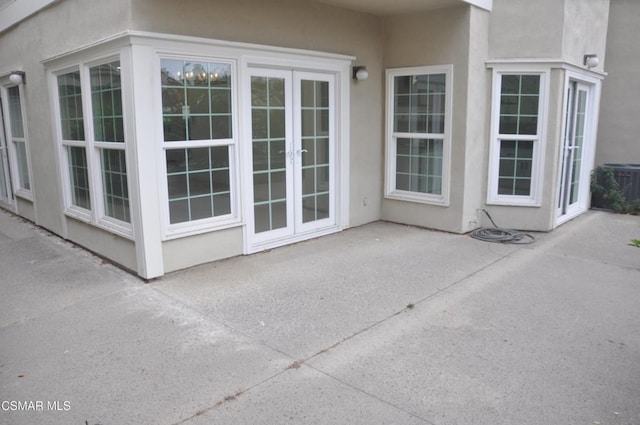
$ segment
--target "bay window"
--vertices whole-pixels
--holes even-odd
[[[119,60],[110,60],[99,64],[82,65],[73,70],[62,72],[56,76],[60,132],[64,169],[67,181],[66,198],[67,214],[128,237],[132,234],[125,147],[124,120],[122,102],[121,69]]]
[[[208,61],[179,58],[161,58],[161,85],[163,142],[166,176],[168,223],[172,231],[187,231],[195,226],[208,227],[236,220],[233,159],[236,142],[234,128],[234,87],[232,62],[214,60]]]

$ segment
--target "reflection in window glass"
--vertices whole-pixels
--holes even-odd
[[[71,191],[71,200],[73,205],[86,209],[91,209],[91,203],[89,185],[88,168],[85,148],[81,147],[70,146],[67,148],[68,156]]]
[[[504,134],[533,135],[538,133],[538,112],[540,75],[503,75],[500,102],[500,112],[499,133]]]
[[[191,60],[163,59],[161,63],[161,82],[164,138],[166,142],[177,141],[227,139],[232,138],[231,65],[222,63],[189,61]]]
[[[445,138],[447,74],[441,71],[433,73],[420,73],[394,76],[391,81],[393,85],[392,111],[393,141],[396,154],[394,168],[395,190],[435,195],[443,195],[443,169]]]
[[[530,195],[532,176],[533,150],[533,141],[515,140],[502,140],[500,146],[499,180],[498,185],[498,194],[503,195],[509,195],[526,196]]]
[[[94,137],[96,141],[117,142],[124,142],[120,72],[120,63],[117,61],[90,68],[91,80],[91,90],[92,106],[94,129]]]
[[[9,136],[14,146],[17,161],[18,175],[18,184],[20,189],[31,190],[27,159],[26,141],[25,137],[19,88],[18,86],[7,88],[9,108],[9,118],[10,124],[9,129]]]
[[[122,150],[108,149],[102,149],[102,158],[103,188],[105,215],[129,223],[131,222],[129,203],[127,180],[127,172],[125,158],[125,152]]]
[[[58,86],[61,126],[63,140],[74,140],[78,141],[85,140],[84,133],[84,128],[81,87],[80,82],[80,71],[73,72],[58,76]]]

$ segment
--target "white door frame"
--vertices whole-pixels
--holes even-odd
[[[281,55],[272,57],[244,56],[240,70],[242,83],[241,100],[241,170],[243,183],[244,239],[244,253],[248,254],[336,232],[348,227],[349,195],[349,106],[350,62],[345,60],[307,57],[295,55]],[[332,223],[324,227],[316,228],[301,226],[295,231],[263,239],[255,236],[254,229],[253,199],[252,186],[252,160],[251,97],[251,76],[254,71],[273,70],[275,76],[280,70],[292,76],[292,82],[297,81],[295,75],[325,75],[334,82],[333,98],[334,116],[332,122],[334,130],[334,145],[332,181],[335,182],[333,207],[334,218]]]
[[[600,98],[601,80],[573,71],[566,71],[563,93],[562,126],[562,139],[559,144],[558,181],[556,193],[555,207],[556,211],[554,228],[570,220],[587,211],[590,205],[590,175],[594,165],[596,145],[597,126],[598,122]],[[576,94],[569,88],[575,83],[578,90],[587,90],[587,99],[585,119],[584,139],[581,151],[582,156],[579,179],[578,200],[570,206],[565,198],[568,192],[566,185],[568,178],[565,174],[565,164],[564,159],[566,154],[570,154],[566,149],[569,125],[573,125],[573,121],[569,119],[570,114],[574,114],[575,109],[572,104]]]

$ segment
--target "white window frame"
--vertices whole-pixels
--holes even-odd
[[[16,85],[12,84],[4,84],[2,88],[3,109],[5,118],[4,127],[6,135],[6,141],[8,153],[9,166],[11,175],[12,188],[14,195],[33,202],[33,182],[29,144],[29,139],[26,121],[26,113],[23,84]],[[23,137],[19,138],[13,136],[14,130],[11,124],[11,112],[9,108],[9,89],[17,87],[19,96],[22,117]],[[21,178],[20,174],[21,170],[17,155],[16,141],[21,142],[25,144],[25,150],[27,170],[26,171],[28,176],[30,189],[23,188],[21,182]]]
[[[546,140],[549,93],[550,68],[545,66],[537,66],[529,64],[513,65],[506,66],[497,66],[493,68],[490,151],[488,178],[487,205],[500,205],[534,207],[540,207],[542,196],[544,161]],[[503,75],[536,75],[540,76],[537,131],[536,135],[499,134],[502,79]],[[533,140],[533,147],[531,181],[530,195],[502,195],[498,193],[501,140]]]
[[[75,61],[72,65],[54,69],[49,71],[49,85],[50,89],[55,131],[58,142],[59,152],[59,162],[61,169],[64,210],[65,215],[108,231],[133,241],[133,221],[131,181],[132,164],[129,155],[125,155],[126,162],[130,217],[132,222],[128,223],[106,215],[105,212],[101,149],[126,150],[127,144],[133,142],[128,138],[127,125],[128,115],[125,109],[125,85],[123,81],[125,74],[121,74],[121,83],[124,133],[125,137],[125,143],[95,141],[91,93],[90,68],[116,61],[120,62],[122,67],[122,59],[118,53],[112,53],[82,61]],[[59,99],[58,77],[76,71],[80,72],[81,98],[85,141],[63,140]],[[88,171],[90,202],[90,209],[86,209],[73,204],[71,190],[71,178],[69,170],[69,159],[67,151],[68,147],[80,147],[85,149]]]
[[[154,82],[157,95],[155,116],[157,120],[156,126],[159,137],[158,144],[159,148],[158,165],[158,181],[160,182],[162,207],[161,211],[163,227],[163,240],[175,239],[211,231],[216,231],[240,225],[242,221],[241,215],[239,174],[240,170],[239,155],[239,107],[240,102],[238,62],[237,58],[224,55],[206,54],[193,54],[183,51],[177,52],[157,51]],[[211,63],[218,63],[230,65],[231,69],[231,137],[226,139],[214,139],[183,141],[164,141],[162,101],[161,63],[163,59],[178,60],[190,60]],[[217,147],[226,145],[229,149],[230,214],[170,224],[169,195],[166,160],[166,151],[179,148],[184,149]]]
[[[386,74],[386,163],[385,198],[443,206],[449,206],[450,186],[451,140],[452,127],[453,64],[444,65],[411,67],[387,69]],[[445,86],[444,133],[406,133],[394,132],[394,101],[395,77],[414,75],[428,75],[431,74],[445,74],[446,81]],[[441,194],[434,194],[408,191],[396,189],[396,151],[397,145],[396,141],[399,136],[406,138],[435,139],[443,139]]]

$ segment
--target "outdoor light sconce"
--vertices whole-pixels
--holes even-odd
[[[600,60],[597,54],[585,54],[584,57],[583,62],[585,66],[589,69],[593,68],[599,65],[600,61]]]
[[[354,66],[352,70],[352,78],[357,81],[364,81],[368,79],[369,75],[369,74],[365,66]]]
[[[11,83],[18,85],[22,83],[22,84],[26,84],[26,76],[24,71],[11,71],[10,74],[9,79]]]

